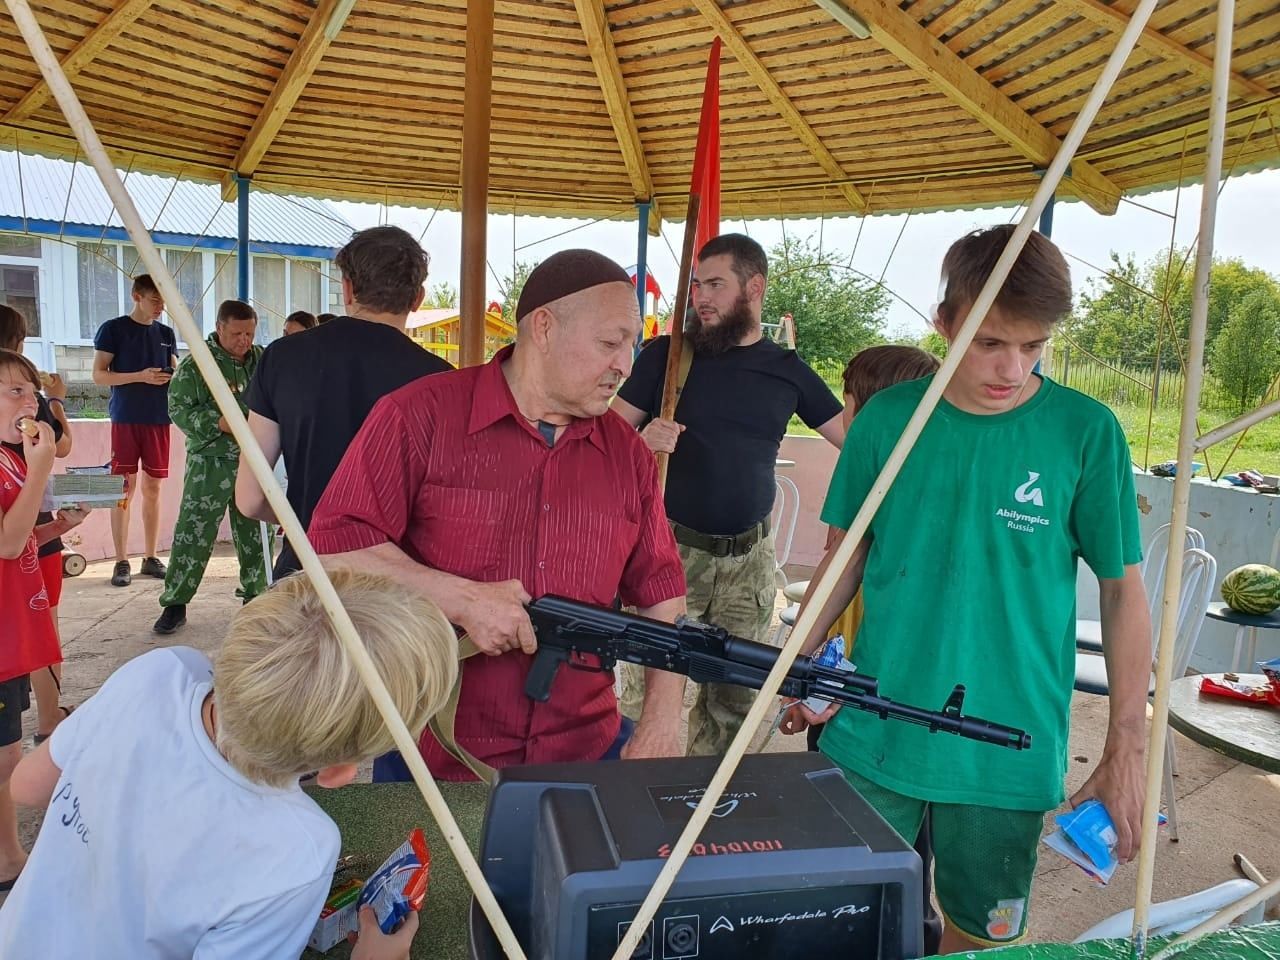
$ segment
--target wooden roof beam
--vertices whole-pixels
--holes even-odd
[[[648,228],[653,235],[658,235],[661,224],[661,215],[646,157],[607,19],[603,0],[575,0],[575,4],[620,150],[637,202],[648,201],[650,205]]]
[[[340,31],[357,0],[319,0],[316,10],[308,22],[296,46],[233,161],[233,172],[248,177],[253,175],[324,56],[329,46]]]
[[[62,69],[68,80],[72,80],[153,4],[155,0],[119,0],[114,9],[78,43],[72,49],[61,62]],[[48,101],[51,95],[47,84],[42,78],[21,97],[0,121],[7,124],[16,124],[30,117]]]
[[[1207,81],[1212,78],[1213,60],[1148,25],[1141,33],[1137,45],[1151,55],[1184,64]],[[1128,24],[1131,12],[1117,4],[1109,5],[1098,0],[1060,0],[1064,5],[1083,18],[1118,35]],[[1265,86],[1233,71],[1230,75],[1231,88],[1238,94],[1249,99],[1272,96],[1272,92]]]
[[[738,61],[792,129],[820,166],[837,184],[837,188],[856,214],[867,213],[867,201],[851,182],[850,178],[813,129],[723,11],[716,0],[692,0],[695,6],[734,55]]]
[[[991,84],[891,0],[813,0],[829,12],[832,4],[842,3],[869,25],[874,38],[929,81],[955,103],[1037,166],[1047,167],[1061,147],[1061,141],[1029,114]],[[1065,181],[1075,194],[1101,213],[1115,213],[1121,194],[1121,189],[1085,161],[1075,158]]]

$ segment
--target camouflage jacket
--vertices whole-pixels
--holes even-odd
[[[169,417],[187,437],[187,454],[231,460],[239,459],[239,447],[232,436],[221,431],[218,426],[221,413],[193,358],[188,356],[179,363],[168,389]],[[263,347],[254,344],[243,361],[237,361],[220,346],[215,333],[209,333],[207,343],[228,385],[236,397],[242,412],[247,413],[244,397],[263,351]]]

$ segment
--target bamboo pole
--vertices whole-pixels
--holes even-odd
[[[1045,206],[1056,190],[1068,166],[1156,6],[1158,0],[1141,0],[1026,210],[956,336],[952,347],[888,458],[822,578],[815,585],[809,603],[802,608],[789,637],[694,812],[611,960],[628,960],[675,879],[770,707],[806,636],[815,628],[818,613],[852,558],[871,521],[954,374]]]
[[[1190,946],[1202,936],[1225,927],[1232,921],[1280,892],[1280,878],[1277,878],[1226,906],[1212,916],[1167,944],[1151,957],[1151,960],[1164,960]]]
[[[492,81],[494,0],[468,0],[467,5],[464,105],[462,138],[461,191],[462,224],[461,235],[462,263],[460,282],[460,337],[459,366],[477,365],[485,361],[486,303],[485,279],[487,248],[487,212],[492,101]]]
[[[688,201],[677,287],[670,323],[668,355],[665,368],[660,413],[662,419],[673,419],[680,386],[678,382],[680,365],[685,346],[684,327],[690,292],[692,265],[701,197],[697,192],[691,192]],[[662,452],[657,454],[657,462],[659,485],[664,491],[669,467],[669,454]]]
[[[167,305],[219,407],[315,589],[343,645],[371,695],[478,901],[510,959],[524,960],[523,953],[446,804],[420,756],[417,745],[398,713],[382,680],[286,498],[236,402],[182,296],[176,282],[159,253],[89,119],[61,69],[27,0],[5,0],[12,16],[70,126],[102,182],[150,274],[156,282]]]
[[[1261,405],[1253,410],[1218,427],[1195,439],[1193,448],[1196,452],[1203,450],[1245,430],[1262,421],[1280,412],[1280,398]]]
[[[1156,667],[1156,683],[1147,760],[1147,777],[1132,936],[1133,952],[1139,959],[1145,956],[1156,849],[1156,835],[1168,723],[1168,712],[1184,553],[1197,419],[1202,384],[1209,289],[1218,196],[1224,146],[1233,32],[1234,0],[1219,0],[1210,106],[1209,137],[1202,191],[1191,319],[1170,528]]]

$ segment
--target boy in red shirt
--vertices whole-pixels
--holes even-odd
[[[0,608],[6,612],[0,631],[0,892],[10,890],[27,858],[18,838],[16,817],[9,787],[9,777],[21,757],[21,714],[29,705],[29,674],[61,660],[47,594],[37,558],[36,519],[54,458],[54,435],[48,424],[36,421],[39,375],[34,366],[19,353],[0,349],[0,440],[22,444],[24,457],[0,446]]]

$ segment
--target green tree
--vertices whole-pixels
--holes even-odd
[[[931,330],[919,338],[916,343],[919,348],[941,359],[945,359],[947,353],[948,345],[946,338],[936,331]]]
[[[1236,405],[1240,413],[1256,404],[1280,369],[1280,308],[1275,297],[1264,290],[1256,290],[1234,305],[1212,344],[1210,366],[1223,391]]]
[[[458,304],[458,290],[447,282],[441,282],[433,287],[429,288],[422,305],[422,309],[437,308],[456,308]]]
[[[501,297],[502,314],[510,323],[515,323],[519,318],[514,315],[524,285],[532,271],[538,266],[538,262],[529,262],[517,261],[514,265],[512,271],[498,281],[499,296]]]
[[[844,363],[861,349],[884,341],[885,316],[890,296],[880,287],[866,281],[843,266],[843,257],[821,257],[811,238],[788,237],[769,252],[770,272],[763,308],[764,322],[776,322],[785,313],[791,313],[795,323],[798,353],[811,363],[826,360]]]

